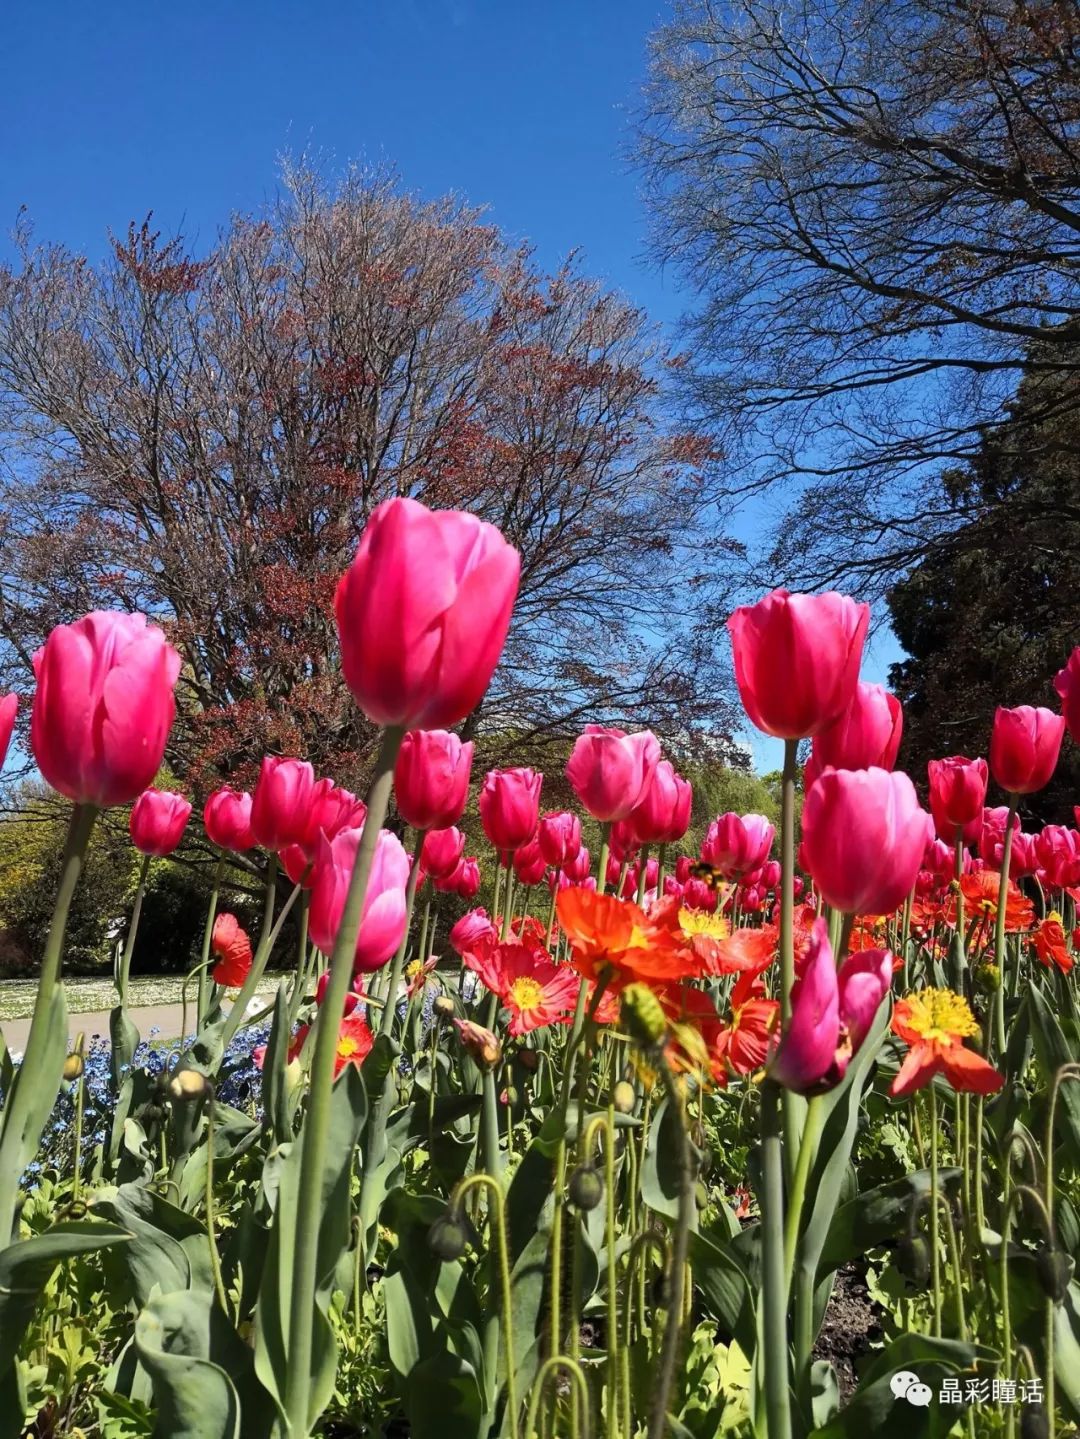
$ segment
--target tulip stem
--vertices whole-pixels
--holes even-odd
[[[788,1374],[787,1298],[784,1268],[784,1241],[783,1154],[779,1087],[768,1078],[762,1085],[762,1219],[764,1327],[762,1352],[768,1439],[792,1439]]]
[[[145,853],[142,858],[142,862],[127,935],[116,978],[116,986],[118,993],[120,1006],[124,1007],[126,1003],[130,967],[146,886],[146,882],[151,856]]]
[[[1007,1044],[1004,1016],[1004,963],[1006,915],[1014,821],[1018,805],[1018,796],[1010,792],[1008,813],[1003,842],[994,937],[994,950],[998,981],[998,987],[993,999],[995,1022],[995,1034],[999,1062],[1004,1060]]]
[[[392,789],[394,765],[404,732],[399,726],[384,730],[369,792],[367,815],[359,843],[328,972],[329,978],[317,1024],[311,1068],[308,1106],[300,1136],[301,1162],[295,1219],[294,1256],[290,1302],[284,1406],[288,1439],[307,1439],[315,1416],[310,1413],[311,1366],[317,1283],[317,1250],[323,1212],[322,1189],[329,1135],[330,1108],[336,1048],[353,966],[370,873]]]
[[[785,1033],[791,1020],[791,992],[794,982],[794,882],[795,860],[795,808],[798,740],[785,739],[781,800],[781,892],[780,915],[780,980],[781,1034]],[[783,1117],[781,1159],[791,1180],[799,1126],[799,1099],[792,1090],[784,1089],[781,1100]]]
[[[196,1032],[200,1032],[205,1022],[208,996],[208,988],[207,984],[211,942],[219,899],[220,886],[226,860],[225,852],[221,849],[216,862],[203,936],[201,952],[197,1001]]]
[[[6,1245],[13,1228],[19,1188],[27,1146],[39,1138],[61,1083],[67,1040],[58,1047],[59,1062],[54,1065],[50,1029],[66,1022],[61,976],[65,931],[71,903],[80,876],[97,812],[94,806],[76,803],[72,811],[62,859],[61,876],[45,946],[34,1009],[24,1057],[5,1103],[0,1130],[0,1248]],[[59,1022],[53,1016],[59,990],[61,1014]],[[42,1115],[42,1098],[48,1095],[48,1106]]]
[[[401,941],[391,963],[387,999],[378,1031],[380,1035],[390,1035],[396,1010],[396,993],[402,977],[416,895],[420,877],[420,864],[426,831],[420,830],[417,834],[413,852],[413,859],[406,889],[406,919]],[[429,919],[429,904],[425,906],[418,956],[422,964],[426,958],[424,951]],[[391,1075],[389,1070],[384,1084],[391,1085]]]
[[[785,1285],[789,1293],[794,1271],[795,1258],[809,1173],[817,1150],[825,1115],[822,1095],[815,1095],[809,1100],[786,1217],[784,1252]]]

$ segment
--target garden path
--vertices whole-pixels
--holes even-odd
[[[142,1038],[147,1038],[152,1028],[158,1028],[162,1039],[176,1038],[179,1034],[182,1022],[182,1007],[178,1002],[130,1008],[129,1013]],[[109,1009],[85,1013],[70,1013],[69,1018],[69,1034],[73,1040],[79,1031],[85,1033],[88,1044],[96,1034],[107,1040],[109,1035]],[[20,1052],[24,1049],[31,1022],[29,1017],[5,1020],[0,1024],[9,1051]]]

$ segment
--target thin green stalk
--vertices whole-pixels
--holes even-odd
[[[485,1187],[490,1191],[489,1215],[496,1230],[496,1245],[493,1257],[493,1278],[499,1286],[503,1339],[502,1347],[505,1360],[507,1400],[507,1418],[511,1439],[518,1439],[519,1428],[513,1324],[512,1287],[504,1198],[501,1185],[490,1174],[476,1173],[458,1184],[451,1199],[451,1207],[460,1210],[464,1197],[472,1188]]]
[[[72,809],[62,859],[60,880],[41,964],[37,993],[23,1060],[10,1096],[6,1096],[0,1132],[0,1247],[4,1246],[13,1230],[22,1170],[21,1154],[26,1140],[38,1138],[51,1110],[51,1103],[61,1086],[64,1045],[61,1049],[60,1064],[51,1062],[50,1030],[55,1026],[54,1009],[58,997],[62,1012],[60,1022],[66,1024],[61,975],[65,930],[72,899],[80,877],[97,811],[94,806],[77,804]],[[35,1137],[26,1127],[34,1128],[44,1095],[50,1100]]]
[[[209,963],[211,940],[218,907],[221,880],[226,862],[226,855],[223,850],[218,853],[204,929],[201,952],[201,965],[197,1003],[197,1015],[196,1030],[201,1030],[205,1022],[207,1009],[207,971]]]
[[[85,1095],[85,1070],[82,1063],[85,1039],[84,1033],[80,1032],[77,1036],[73,1051],[79,1058],[80,1064],[76,1085],[75,1128],[74,1141],[74,1162],[71,1207],[78,1205],[80,1195]]]
[[[931,1226],[930,1244],[931,1254],[933,1302],[933,1337],[941,1338],[941,1316],[942,1306],[939,1245],[939,1215],[938,1206],[939,1184],[937,1099],[934,1086],[932,1081],[929,1087],[930,1100],[931,1184],[930,1200],[931,1208],[930,1222]]]
[[[1006,907],[1013,836],[1013,823],[1017,812],[1018,796],[1010,793],[1003,845],[995,923],[994,955],[1000,983],[993,1000],[998,1058],[1003,1060],[1007,1047],[1004,1014],[1005,981],[1004,974],[1005,930]]]
[[[781,892],[780,915],[780,980],[781,1032],[786,1031],[791,1017],[791,992],[795,978],[794,946],[795,803],[797,776],[797,740],[785,740],[781,800]],[[795,1163],[796,1144],[799,1122],[799,1097],[785,1088],[781,1099],[783,1119],[781,1156],[789,1181],[793,1178],[791,1167]]]
[[[636,902],[639,907],[643,905],[646,891],[647,879],[647,869],[649,853],[649,845],[643,845],[640,851],[638,860],[639,866],[638,884],[636,894]]]
[[[810,1099],[807,1110],[806,1121],[801,1139],[793,1183],[788,1203],[786,1218],[784,1252],[785,1288],[789,1293],[793,1275],[807,1184],[811,1167],[816,1154],[824,1121],[825,1109],[823,1096],[817,1095]]]
[[[770,1079],[762,1085],[762,1163],[761,1228],[763,1251],[763,1356],[768,1439],[792,1439],[788,1365],[787,1299],[784,1271],[784,1228],[783,1157],[779,1089]]]
[[[396,993],[401,981],[408,944],[409,933],[421,869],[420,863],[426,832],[418,831],[413,851],[413,859],[406,889],[406,921],[401,941],[391,963],[387,1001],[382,1017],[379,1030],[380,1035],[390,1035],[396,1008]],[[425,960],[424,947],[430,907],[430,898],[424,909],[423,932],[418,952],[421,962]],[[389,1073],[385,1082],[390,1083]]]
[[[216,1296],[223,1313],[228,1315],[227,1297],[224,1287],[219,1253],[215,1234],[213,1180],[214,1166],[214,1122],[215,1100],[212,1092],[207,1102],[207,1150],[205,1192],[205,1217],[212,1275]]]
[[[298,923],[298,942],[297,965],[288,1004],[288,1027],[290,1034],[294,1026],[306,992],[311,968],[311,951],[308,943],[310,900],[310,891],[303,890],[300,897],[300,911]]]
[[[384,730],[368,798],[368,808],[329,968],[329,979],[316,1028],[308,1105],[299,1141],[302,1147],[296,1217],[284,1405],[289,1439],[307,1439],[315,1416],[310,1411],[310,1390],[319,1226],[322,1218],[321,1189],[326,1158],[336,1045],[351,977],[367,888],[380,830],[387,811],[393,780],[393,769],[403,735],[400,727]]]
[[[248,1004],[255,995],[259,983],[273,950],[295,901],[303,892],[301,884],[296,884],[281,909],[276,921],[266,934],[265,926],[249,972],[232,1006],[224,1024],[221,1043],[223,1049],[227,1049],[238,1030],[247,1022],[246,1015]],[[276,874],[276,855],[271,861],[271,872],[268,886],[273,887]],[[268,913],[271,917],[273,912],[272,900],[268,900]]]
[[[130,967],[145,893],[147,877],[151,856],[145,853],[142,858],[139,877],[129,927],[116,978],[116,986],[121,1008],[126,1004]]]

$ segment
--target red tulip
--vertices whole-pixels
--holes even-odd
[[[367,809],[366,804],[350,792],[335,785],[332,780],[325,778],[316,782],[312,789],[304,837],[302,847],[312,861],[318,852],[320,835],[330,840],[343,830],[363,827]]]
[[[465,718],[483,698],[503,648],[519,583],[520,556],[495,527],[460,511],[433,511],[412,499],[396,498],[379,505],[371,515],[353,562],[337,587],[335,606],[345,680],[360,708],[376,725],[431,729],[451,727]]]
[[[760,883],[765,891],[774,891],[779,888],[781,881],[781,864],[775,860],[769,860],[762,866]]]
[[[243,852],[255,847],[256,840],[251,828],[252,796],[244,792],[239,792],[223,786],[208,797],[203,812],[204,828],[209,839],[222,848],[235,852]]]
[[[859,681],[856,685],[850,704],[837,721],[814,737],[811,757],[804,776],[804,791],[809,789],[817,775],[826,767],[855,770],[876,767],[890,770],[894,767],[902,736],[902,709],[899,701],[881,685]]]
[[[893,912],[914,886],[930,833],[930,818],[921,808],[912,782],[906,774],[873,768],[861,771],[825,770],[805,798],[803,814],[803,844],[808,868],[817,890],[829,905],[846,913],[884,915]]]
[[[384,830],[379,833],[368,882],[355,956],[355,969],[367,971],[378,969],[395,953],[405,933],[407,918],[405,891],[410,869],[410,861],[397,837]],[[343,830],[332,841],[322,838],[315,867],[309,915],[309,929],[313,943],[326,955],[333,953],[362,830]]]
[[[278,852],[278,860],[291,882],[307,890],[312,888],[314,881],[314,862],[306,848],[296,844],[290,844]]]
[[[720,870],[724,877],[730,879],[745,875],[761,867],[769,855],[775,832],[773,825],[763,815],[751,814],[743,816],[729,812],[720,816],[710,824],[701,848],[701,859]]]
[[[516,850],[513,859],[513,866],[518,880],[522,885],[530,886],[539,883],[543,877],[547,867],[547,863],[541,850],[536,836]]]
[[[465,835],[454,826],[431,830],[425,835],[421,856],[422,871],[435,879],[443,879],[453,874],[461,863],[465,844]]]
[[[839,720],[853,700],[869,619],[869,607],[832,591],[821,595],[792,594],[779,588],[752,606],[737,609],[727,622],[733,646],[736,679],[742,703],[754,725],[765,733],[791,740],[817,735]]]
[[[160,767],[175,712],[174,689],[181,665],[179,653],[168,644],[162,631],[140,614],[93,612],[72,624],[55,627],[32,659],[38,684],[31,715],[30,746],[41,773],[54,789],[75,801],[104,807],[132,802],[151,783]]]
[[[463,743],[457,735],[444,730],[413,730],[404,736],[395,767],[394,785],[397,807],[406,823],[418,830],[443,829],[455,825],[462,815],[467,801],[474,745],[470,742]]]
[[[1054,888],[1066,888],[1080,883],[1080,834],[1064,826],[1051,825],[1045,827],[1035,838],[1035,850],[1038,863],[1045,872],[1050,886]]]
[[[481,877],[478,858],[474,857],[464,857],[456,873],[457,877],[455,888],[458,895],[465,900],[472,900],[479,890]]]
[[[279,851],[293,843],[304,847],[308,837],[308,819],[314,795],[315,783],[312,765],[297,759],[268,756],[263,759],[252,802],[251,827],[257,843],[268,850]]]
[[[639,844],[650,845],[673,843],[682,839],[689,828],[692,805],[692,788],[690,783],[677,774],[669,761],[661,759],[657,763],[652,779],[641,800],[628,817],[627,823]]]
[[[581,848],[581,823],[575,814],[564,812],[550,812],[541,817],[537,834],[540,850],[546,862],[557,869],[562,869],[575,858]]]
[[[12,692],[0,698],[0,769],[4,763],[14,727],[18,706],[18,696]]]
[[[1070,734],[1076,742],[1080,744],[1080,645],[1073,650],[1065,667],[1057,673],[1054,683],[1056,692],[1061,696],[1063,716]]]
[[[988,773],[986,760],[982,758],[971,760],[964,756],[954,756],[928,762],[931,810],[939,827],[948,826],[949,832],[942,836],[947,841],[953,839],[957,828],[963,829],[977,823],[980,830],[987,787]],[[977,840],[977,832],[972,838]]]
[[[183,796],[170,792],[148,789],[141,794],[133,805],[129,820],[129,830],[133,844],[141,853],[161,857],[171,854],[179,845],[193,806]]]
[[[1009,812],[1007,805],[984,809],[981,830],[978,844],[979,854],[983,861],[989,866],[1000,869],[1003,857],[1005,831]],[[1015,837],[1020,827],[1019,817],[1014,814],[1012,824],[1015,846]],[[1016,872],[1011,859],[1010,872],[1015,876]]]
[[[503,855],[510,854],[529,841],[537,831],[539,816],[539,799],[543,776],[532,769],[520,767],[489,771],[485,777],[479,796],[479,809],[482,826],[490,842]]]
[[[1015,794],[1033,793],[1043,788],[1049,781],[1057,764],[1065,726],[1065,718],[1043,707],[1020,706],[1012,709],[1000,707],[995,711],[990,748],[990,765],[995,781],[1007,792]]]
[[[567,778],[586,811],[594,818],[603,822],[625,820],[644,799],[660,758],[660,743],[649,730],[629,735],[619,729],[589,724],[576,741],[566,767]]]

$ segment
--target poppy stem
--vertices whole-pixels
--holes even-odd
[[[128,931],[116,978],[116,985],[121,1009],[126,1005],[126,1001],[130,968],[146,887],[146,882],[151,856],[146,853],[143,857]]]
[[[202,942],[197,1000],[196,1032],[201,1030],[205,1021],[208,998],[207,973],[209,964],[212,935],[218,907],[221,881],[226,861],[225,850],[220,850],[215,866]]]
[[[386,1003],[380,1023],[379,1035],[387,1035],[391,1033],[396,1007],[396,995],[402,976],[420,875],[420,862],[427,831],[417,831],[413,852],[413,859],[406,888],[406,919],[401,941],[391,963]],[[423,929],[418,949],[419,960],[422,964],[426,957],[424,953],[429,919],[429,902],[424,909]],[[385,1083],[392,1082],[389,1071]]]

